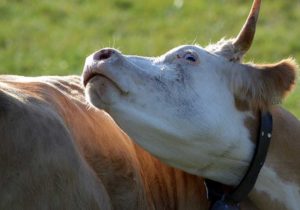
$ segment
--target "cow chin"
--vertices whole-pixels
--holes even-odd
[[[92,78],[88,83],[85,90],[87,101],[92,104],[98,108],[102,109],[106,109],[117,102],[121,95],[121,90],[110,80],[100,75],[97,75]]]

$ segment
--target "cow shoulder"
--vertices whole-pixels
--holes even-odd
[[[39,96],[30,91],[39,87],[28,83],[26,88],[20,83],[11,81],[6,83],[2,81],[0,85],[0,152],[1,156],[0,163],[1,167],[0,178],[0,194],[1,200],[0,205],[1,209],[14,209],[18,208],[29,209],[43,209],[47,208],[60,209],[84,209],[88,206],[91,209],[110,209],[110,204],[108,196],[101,181],[90,170],[85,161],[81,159],[79,153],[74,145],[74,141],[63,120],[57,112],[49,103]]]

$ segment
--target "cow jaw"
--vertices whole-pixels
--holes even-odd
[[[118,59],[112,58],[102,60],[87,59],[85,66],[85,71],[88,69],[106,75],[114,82],[105,82],[102,77],[89,78],[84,71],[84,80],[88,80],[86,92],[87,98],[92,104],[109,112],[121,127],[139,144],[151,153],[170,165],[184,170],[190,173],[203,176],[227,184],[237,184],[243,176],[251,160],[253,145],[249,139],[249,132],[243,122],[249,114],[236,110],[234,103],[234,98],[225,80],[215,71],[222,69],[226,63],[224,59],[209,53],[198,46],[183,46],[174,49],[157,58],[148,58],[132,56],[125,56],[118,52],[114,52]],[[115,84],[121,84],[126,87],[126,94],[120,94]],[[94,53],[90,58],[96,57]]]

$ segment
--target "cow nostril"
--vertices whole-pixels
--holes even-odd
[[[114,50],[110,49],[103,49],[99,51],[94,54],[93,59],[98,61],[105,60],[109,58],[114,54]]]

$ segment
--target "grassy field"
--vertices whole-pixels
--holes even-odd
[[[39,75],[57,75],[80,74],[86,56],[97,49],[108,46],[117,48],[127,54],[137,54],[151,56],[155,56],[163,53],[171,48],[181,44],[190,44],[195,42],[203,46],[216,41],[223,37],[231,37],[237,34],[247,15],[252,2],[241,0],[215,0],[211,1],[205,0],[153,0],[149,1],[135,0],[92,0],[88,1],[82,0],[56,1],[46,0],[0,0],[0,74]],[[245,59],[246,61],[263,62],[275,62],[290,56],[295,57],[300,63],[300,0],[264,0],[258,25],[257,33],[253,47]],[[285,101],[284,106],[300,118],[300,84],[295,92]]]

